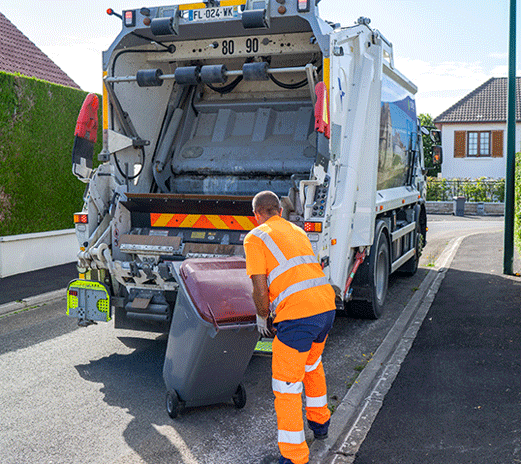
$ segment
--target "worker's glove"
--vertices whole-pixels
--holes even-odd
[[[257,328],[260,334],[265,337],[269,337],[270,335],[270,331],[268,328],[267,319],[260,317],[257,313],[256,317],[257,321]]]

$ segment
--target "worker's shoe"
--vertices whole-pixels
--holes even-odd
[[[314,435],[315,439],[320,440],[325,440],[328,436],[328,430],[330,422],[330,420],[323,424],[321,424],[308,420],[308,425],[310,429],[314,432]]]

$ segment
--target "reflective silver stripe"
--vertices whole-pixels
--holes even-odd
[[[294,267],[304,264],[309,264],[318,263],[317,259],[315,255],[304,255],[302,256],[297,256],[288,260],[283,263],[279,262],[279,266],[275,267],[269,275],[268,280],[268,285],[270,285],[273,280],[288,270]]]
[[[305,442],[305,434],[303,430],[296,432],[292,431],[278,430],[278,443],[300,444]]]
[[[315,370],[318,366],[322,360],[322,356],[321,355],[313,365],[305,365],[305,372],[311,372]]]
[[[287,393],[292,394],[301,394],[303,390],[303,383],[301,382],[292,383],[279,380],[272,378],[272,389],[277,392],[285,394]]]
[[[256,228],[250,232],[255,236],[262,240],[262,241],[273,255],[279,264],[284,263],[282,262],[288,261],[280,249],[273,240],[268,233]]]
[[[325,396],[317,397],[310,397],[306,396],[306,407],[323,407],[327,405],[327,395],[323,395]]]
[[[278,295],[278,296],[272,303],[275,313],[278,306],[283,300],[291,295],[300,291],[319,286],[329,284],[328,280],[325,276],[323,277],[305,280],[292,285]]]

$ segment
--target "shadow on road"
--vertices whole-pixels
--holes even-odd
[[[260,441],[271,441],[271,447],[276,446],[275,428],[272,420],[262,419],[262,412],[272,413],[270,403],[259,412],[261,419],[255,417],[255,404],[258,397],[265,397],[271,393],[270,359],[254,357],[250,363],[244,381],[250,401],[243,410],[237,410],[232,402],[196,408],[185,408],[176,420],[170,419],[165,408],[166,391],[162,375],[167,339],[166,333],[154,340],[129,337],[117,337],[125,346],[134,350],[129,354],[115,354],[75,367],[83,380],[103,384],[101,391],[107,404],[125,410],[132,418],[123,433],[124,440],[133,451],[118,459],[117,463],[145,462],[150,464],[169,463],[203,464],[207,462],[206,457],[214,453],[221,458],[226,454],[238,458],[248,447],[249,434],[254,428],[252,421],[262,420],[266,423],[257,427],[257,431],[269,427],[274,437],[268,436]],[[259,462],[255,459],[246,462]],[[217,451],[223,449],[222,454]]]

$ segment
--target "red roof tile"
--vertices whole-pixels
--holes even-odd
[[[0,71],[12,73],[19,73],[26,76],[33,77],[53,83],[80,89],[78,85],[46,55],[19,30],[0,12]]]
[[[498,122],[505,122],[507,114],[507,103],[508,97],[507,78],[491,78],[434,119],[435,123]],[[516,119],[518,122],[521,118],[521,77],[516,78]]]

